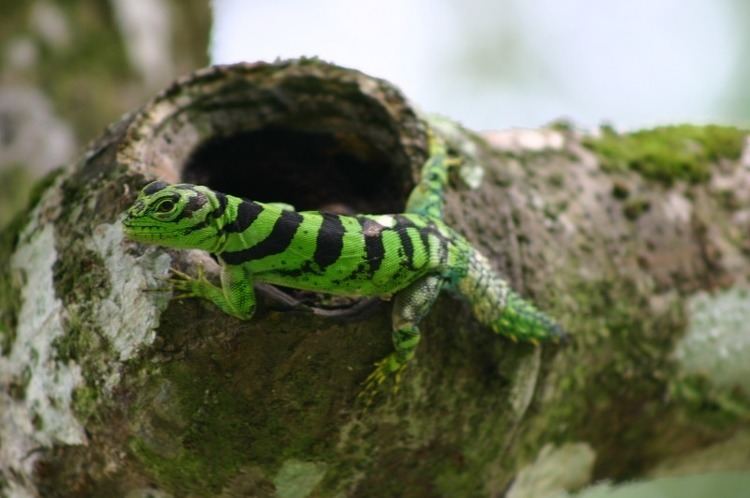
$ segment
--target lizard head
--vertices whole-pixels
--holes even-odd
[[[218,230],[217,219],[221,214],[222,205],[217,194],[205,187],[186,184],[177,184],[171,185],[158,180],[147,185],[142,189],[134,203],[127,211],[123,222],[125,235],[132,240],[142,242],[177,248],[197,248],[211,251],[216,247]]]

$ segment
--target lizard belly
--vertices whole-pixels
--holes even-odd
[[[387,296],[395,293],[402,289],[421,276],[424,272],[405,271],[391,275],[391,278],[383,279],[370,279],[364,274],[360,276],[355,273],[337,275],[335,271],[321,274],[291,270],[282,270],[276,271],[272,270],[253,275],[254,280],[298,289],[321,292],[339,295],[358,296]]]

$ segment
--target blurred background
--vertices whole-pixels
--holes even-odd
[[[750,125],[750,57],[750,2],[739,0],[626,0],[604,2],[597,0],[358,0],[278,0],[271,2],[236,0],[69,0],[0,0],[0,230],[24,204],[35,179],[76,158],[86,144],[126,112],[137,108],[175,77],[210,63],[265,60],[308,55],[352,67],[396,83],[423,112],[443,114],[477,130],[543,126],[562,118],[578,127],[591,130],[603,123],[625,130],[687,122]],[[749,476],[719,477],[712,481],[672,483],[637,492],[636,496],[750,496],[736,493],[738,482],[750,490]],[[623,496],[602,488],[599,496]]]
[[[681,122],[745,122],[750,115],[750,102],[745,96],[750,74],[750,60],[747,56],[750,4],[741,0],[628,0],[602,2],[594,0],[381,0],[374,2],[280,0],[275,2],[249,2],[241,0],[216,0],[211,52],[213,61],[220,63],[311,54],[393,81],[425,111],[441,113],[458,120],[474,130],[514,127],[538,127],[564,116],[583,127],[593,127],[605,120],[625,129]]]

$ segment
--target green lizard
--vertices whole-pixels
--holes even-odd
[[[423,167],[421,180],[409,197],[405,213],[386,215],[341,215],[316,211],[297,212],[287,205],[257,202],[213,191],[205,186],[153,182],[144,187],[123,220],[125,233],[132,240],[175,248],[195,248],[214,253],[221,265],[221,288],[206,280],[201,269],[196,279],[176,271],[172,281],[175,289],[182,292],[181,297],[200,297],[211,301],[226,313],[246,321],[253,316],[256,305],[253,283],[261,282],[340,295],[394,297],[392,338],[395,351],[379,362],[367,381],[369,386],[381,384],[391,373],[398,375],[413,356],[420,339],[419,322],[426,315],[442,288],[467,299],[477,319],[495,331],[511,338],[532,341],[563,338],[563,330],[530,303],[521,299],[492,269],[487,259],[465,239],[442,221],[449,165],[453,164],[442,141],[432,138],[430,145],[430,156]]]

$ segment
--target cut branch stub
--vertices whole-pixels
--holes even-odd
[[[269,64],[263,63],[211,67],[180,80],[160,94],[135,116],[118,151],[118,161],[139,170],[145,177],[207,185],[217,190],[261,201],[285,201],[300,209],[321,209],[364,212],[396,212],[402,209],[405,198],[413,185],[416,168],[424,159],[425,132],[422,124],[399,91],[384,81],[312,59]]]

